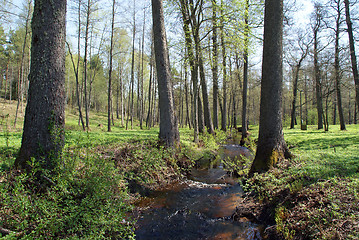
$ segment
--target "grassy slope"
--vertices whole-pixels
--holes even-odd
[[[248,180],[246,186],[248,190],[253,190],[258,193],[260,201],[268,206],[270,210],[266,209],[266,214],[275,220],[277,232],[280,232],[280,236],[287,239],[359,239],[359,155],[359,125],[347,125],[347,131],[340,131],[338,126],[331,126],[329,132],[316,130],[314,126],[310,126],[307,131],[284,129],[284,136],[292,152],[296,156],[294,159],[283,162],[267,173],[258,175]]]

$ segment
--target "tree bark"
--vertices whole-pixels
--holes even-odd
[[[132,53],[131,72],[131,88],[130,86],[131,97],[129,94],[129,99],[128,114],[126,124],[126,129],[127,131],[128,127],[129,118],[131,118],[131,130],[133,127],[134,107],[134,103],[133,105],[134,99],[134,60],[135,44],[136,26],[135,28],[136,21],[135,6],[135,2],[134,0],[134,4],[133,23],[133,29],[132,48]]]
[[[198,105],[197,103],[198,107],[198,124],[199,132],[202,133],[204,132],[205,124],[203,113],[202,101],[199,94],[198,95]]]
[[[151,126],[150,121],[151,123],[151,112],[152,106],[151,102],[152,100],[151,95],[152,91],[152,87],[153,69],[153,42],[151,45],[151,50],[150,67],[150,74],[149,83],[148,94],[148,98],[149,106],[146,119],[146,128],[150,128]]]
[[[242,140],[243,142],[246,137],[247,139],[247,128],[248,130],[247,121],[247,99],[248,79],[248,64],[249,34],[249,0],[246,0],[244,20],[245,20],[244,42],[244,49],[243,60],[244,64],[243,69],[243,87],[242,114]]]
[[[88,44],[89,34],[89,30],[91,9],[91,0],[88,0],[87,2],[86,17],[85,36],[85,40],[84,59],[84,98],[85,112],[85,116],[86,128],[88,131],[89,127],[89,107],[88,103],[89,99],[88,100],[87,82],[88,78],[87,67]]]
[[[193,109],[193,117],[194,139],[195,144],[199,141],[198,136],[199,131],[198,124],[198,107],[197,103],[198,103],[197,97],[198,91],[198,66],[195,60],[195,57],[193,49],[193,45],[190,32],[190,20],[188,11],[188,0],[180,0],[180,6],[183,22],[183,28],[185,36],[185,43],[188,56],[191,73],[191,78],[193,89],[193,97],[192,101]]]
[[[212,20],[213,29],[212,33],[213,49],[212,48],[213,54],[212,72],[213,80],[213,125],[214,129],[218,129],[218,88],[219,90],[218,81],[218,52],[217,31],[217,5],[216,0],[212,0],[212,13],[213,11]]]
[[[355,43],[353,33],[352,24],[350,15],[350,11],[349,0],[344,0],[345,6],[346,16],[347,30],[349,38],[350,56],[351,56],[352,70],[355,84],[356,98],[356,107],[357,105],[356,111],[358,111],[359,113],[359,76],[357,62],[355,50]]]
[[[323,112],[322,93],[321,78],[320,73],[320,69],[318,61],[318,37],[319,29],[321,24],[321,20],[320,7],[316,5],[316,22],[313,30],[314,36],[314,65],[315,83],[316,99],[317,107],[318,125],[318,129],[323,129]]]
[[[337,13],[336,25],[335,34],[335,61],[334,65],[335,77],[335,84],[337,96],[337,103],[339,116],[340,124],[340,129],[342,130],[346,130],[346,128],[344,120],[344,115],[342,105],[341,88],[340,84],[341,86],[339,59],[339,43],[340,25],[341,17],[340,0],[337,0],[337,5],[336,9]]]
[[[144,107],[144,103],[143,99],[144,91],[143,84],[144,86],[144,52],[145,34],[145,29],[146,21],[145,23],[146,15],[146,9],[144,9],[144,15],[143,30],[142,39],[142,43],[141,50],[142,48],[141,55],[141,69],[140,94],[140,112],[139,116],[140,122],[140,129],[143,129],[143,123]]]
[[[111,124],[112,104],[112,79],[113,57],[114,33],[115,12],[115,8],[116,0],[113,0],[112,7],[112,12],[111,31],[110,45],[109,62],[109,71],[108,90],[108,122],[107,127],[108,127],[107,131],[110,132],[111,132]]]
[[[30,83],[29,90],[28,103],[26,108],[23,134],[21,147],[17,158],[15,162],[15,167],[31,170],[29,163],[32,158],[36,159],[44,169],[55,170],[64,145],[65,104],[65,56],[66,16],[66,0],[55,0],[51,1],[37,0],[35,4],[32,22],[32,29],[31,68],[29,76]]]
[[[256,154],[255,158],[249,173],[250,176],[257,172],[267,171],[277,163],[280,159],[290,157],[290,154],[283,136],[282,127],[282,112],[281,108],[282,102],[282,82],[283,78],[282,73],[282,49],[283,27],[283,0],[265,0],[264,32],[263,56],[262,67],[261,91],[260,110],[259,135]]]
[[[226,51],[224,35],[224,22],[223,17],[224,19],[223,12],[223,0],[221,2],[221,9],[220,28],[221,32],[220,34],[222,49],[222,53],[223,61],[222,59],[223,71],[223,88],[222,92],[223,104],[221,108],[221,129],[222,131],[226,131],[227,127],[227,101],[227,81],[226,56]]]
[[[164,22],[164,16],[163,9],[162,0],[152,0],[152,13],[153,21],[154,43],[155,57],[156,61],[156,65],[158,84],[159,98],[160,120],[160,128],[159,137],[160,141],[164,143],[165,146],[170,147],[174,147],[179,145],[179,134],[176,116],[175,117],[175,112],[173,94],[172,83],[172,79],[170,71],[170,66],[167,45],[167,41]]]

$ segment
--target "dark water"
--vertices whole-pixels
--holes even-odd
[[[138,221],[138,226],[136,230],[136,239],[261,239],[260,230],[260,226],[250,222],[246,219],[241,219],[241,221],[233,221],[231,217],[242,198],[243,192],[241,188],[236,182],[236,180],[231,177],[224,171],[222,163],[218,162],[206,164],[202,164],[199,168],[192,171],[188,180],[174,184],[163,190],[155,192],[149,197],[144,199],[138,203],[138,208],[141,209],[141,216]],[[250,157],[250,153],[248,149],[235,145],[224,145],[221,153],[222,157],[228,157],[237,156],[240,154]]]

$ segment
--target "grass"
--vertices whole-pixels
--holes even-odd
[[[55,179],[56,185],[40,194],[41,188],[33,192],[33,187],[36,181],[32,176],[24,175],[12,169],[13,162],[21,143],[21,127],[23,123],[23,113],[19,117],[17,128],[13,127],[13,117],[16,107],[15,101],[11,104],[0,102],[0,154],[0,226],[14,231],[7,238],[78,238],[133,237],[133,220],[128,217],[133,201],[138,195],[181,177],[181,173],[192,166],[193,161],[218,149],[218,143],[223,143],[227,137],[226,133],[218,131],[215,138],[210,135],[202,135],[200,145],[193,144],[192,130],[185,128],[180,129],[182,150],[175,153],[166,151],[157,146],[158,127],[141,130],[136,121],[132,130],[126,130],[117,119],[111,133],[107,132],[107,115],[90,112],[90,131],[86,132],[81,130],[74,110],[66,109],[66,143],[64,151],[64,163],[59,176]],[[297,157],[282,162],[266,173],[256,175],[252,178],[246,180],[244,187],[247,191],[256,193],[258,205],[268,207],[263,210],[275,226],[277,237],[287,239],[359,239],[359,125],[347,125],[347,131],[340,131],[338,126],[331,126],[329,131],[316,130],[316,126],[309,126],[307,131],[284,128],[284,136],[291,151]],[[258,126],[250,126],[252,143],[258,136]],[[99,216],[100,224],[94,222],[93,211]]]
[[[284,129],[284,137],[291,151],[296,157],[290,160],[286,160],[266,173],[256,175],[252,178],[247,180],[245,187],[248,191],[254,191],[263,205],[267,206],[266,212],[274,222],[278,234],[276,238],[293,239],[359,239],[359,233],[359,193],[359,125],[347,125],[347,131],[340,131],[338,126],[331,126],[330,131],[315,130],[315,126],[310,126],[306,132],[296,129]]]
[[[71,109],[66,109],[65,145],[60,165],[56,175],[49,176],[51,181],[46,183],[39,181],[37,173],[47,174],[33,162],[33,173],[27,174],[13,169],[14,161],[21,144],[23,117],[21,113],[16,129],[13,125],[15,102],[9,103],[0,102],[0,168],[0,236],[5,228],[11,233],[2,235],[5,239],[50,239],[54,238],[65,239],[102,239],[106,238],[121,239],[134,239],[134,228],[135,220],[131,215],[133,204],[137,198],[151,190],[183,177],[182,173],[192,166],[195,160],[203,156],[209,147],[219,148],[211,134],[201,137],[201,149],[192,142],[192,130],[186,129],[180,129],[182,147],[176,151],[167,150],[157,144],[159,128],[155,127],[150,129],[140,129],[136,121],[132,129],[127,130],[120,125],[120,121],[116,120],[111,132],[107,132],[106,122],[107,118],[105,114],[90,112],[90,131],[82,131],[78,123],[78,119]],[[224,134],[218,134],[223,138]]]

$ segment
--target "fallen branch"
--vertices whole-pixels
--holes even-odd
[[[19,237],[19,236],[23,235],[23,232],[15,232],[4,228],[0,226],[0,233],[4,235],[15,234],[15,236]]]
[[[0,233],[3,234],[7,235],[13,232],[9,230],[4,228],[0,227]]]

